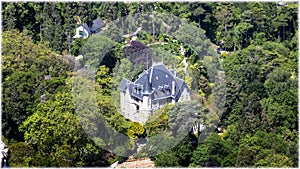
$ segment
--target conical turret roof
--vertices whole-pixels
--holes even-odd
[[[143,94],[146,95],[150,95],[152,91],[152,86],[150,82],[150,73],[149,75],[148,71],[146,71],[146,78],[144,84]]]

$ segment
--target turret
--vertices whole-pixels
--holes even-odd
[[[150,95],[152,91],[152,86],[150,82],[150,77],[148,71],[146,71],[146,79],[144,84],[143,95]]]
[[[143,112],[142,117],[144,122],[146,122],[146,121],[151,114],[152,112],[152,102],[151,98],[152,88],[152,84],[150,82],[150,76],[147,70],[146,73],[146,78],[144,83],[143,94],[142,92],[143,96],[143,99],[142,114]]]

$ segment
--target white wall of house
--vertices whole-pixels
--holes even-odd
[[[124,91],[126,92],[122,92],[120,93],[121,107],[121,111],[124,117],[129,118],[130,120],[130,118],[136,111],[136,105],[135,107],[136,101],[133,99],[132,99],[129,93],[129,90]]]
[[[172,103],[172,98],[164,98],[157,100],[151,100],[151,98],[143,96],[143,101],[138,101],[132,97],[131,97],[128,89],[127,88],[124,92],[120,92],[121,112],[124,117],[129,119],[133,121],[139,122],[143,124],[145,123],[152,114],[152,112],[158,109],[160,109],[166,106],[167,104]],[[179,102],[187,101],[190,100],[190,95],[188,90],[185,86],[182,91],[181,96],[178,101]],[[137,111],[137,107],[138,105],[138,109]]]
[[[166,98],[163,98],[158,100],[154,100],[152,106],[153,106],[153,110],[161,109],[162,108],[166,106],[167,104],[172,103],[172,98],[170,97]]]
[[[86,38],[90,36],[89,32],[82,26],[80,26],[76,28],[76,35],[72,37],[75,38]]]

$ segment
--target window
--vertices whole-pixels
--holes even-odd
[[[134,89],[134,93],[137,93],[137,87],[135,85]]]
[[[86,36],[86,33],[84,31],[80,31],[79,29],[79,35],[84,36]]]
[[[167,89],[167,93],[169,96],[170,92],[170,89]]]
[[[84,31],[79,31],[79,35],[83,36],[84,35]]]

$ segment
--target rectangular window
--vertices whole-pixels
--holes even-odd
[[[79,35],[84,36],[84,31],[79,31]]]
[[[79,31],[79,35],[82,36],[87,36],[87,34],[83,31]]]

